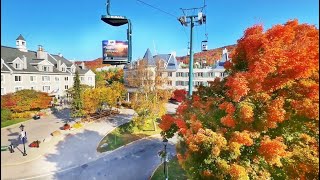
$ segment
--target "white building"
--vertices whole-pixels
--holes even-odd
[[[153,56],[148,48],[142,60],[147,61],[147,69],[153,73],[150,74],[155,74],[157,67],[161,72],[161,76],[165,79],[166,83],[162,88],[167,89],[184,89],[188,92],[189,73],[189,69],[188,65],[178,62],[175,56],[175,53],[167,54],[161,54]],[[207,66],[204,61],[200,64],[198,62],[194,64],[193,75],[194,76],[193,81],[193,90],[196,91],[196,86],[200,85],[209,86],[208,81],[214,81],[214,79],[218,77],[222,79],[226,76],[225,70],[223,66],[225,62],[229,60],[228,53],[227,49],[224,49],[222,53],[222,58],[216,62],[217,63],[211,66]],[[135,73],[139,61],[135,61],[128,65],[124,69],[124,79],[125,83],[128,87],[128,91],[131,92],[135,91],[134,88],[130,87],[127,79],[130,74]],[[161,67],[157,66],[156,64],[161,64]]]
[[[66,90],[73,86],[76,69],[79,73],[81,84],[85,84],[90,86],[95,87],[95,74],[90,69],[86,69],[83,62],[81,65],[76,65],[62,56],[61,54],[55,55],[47,53],[42,46],[39,46],[37,51],[31,51],[27,49],[26,42],[21,34],[16,40],[16,48],[11,47],[1,46],[1,95],[18,91],[24,89],[33,89],[39,91],[46,92],[50,95],[58,98],[67,96]]]

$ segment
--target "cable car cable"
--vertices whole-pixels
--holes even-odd
[[[172,14],[161,9],[147,3],[143,1],[139,0],[136,1],[138,1],[153,8],[158,10],[171,16],[175,17],[177,20],[178,17]]]

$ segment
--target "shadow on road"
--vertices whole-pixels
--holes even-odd
[[[53,107],[51,108],[52,114],[53,115],[58,119],[62,120],[65,123],[69,122],[74,121],[74,118],[70,117],[70,109],[68,108],[57,107]]]

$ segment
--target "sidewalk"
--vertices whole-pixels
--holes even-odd
[[[38,159],[43,156],[47,153],[55,149],[58,143],[63,141],[67,137],[82,132],[87,129],[95,129],[100,128],[102,132],[104,127],[95,127],[94,123],[85,123],[82,128],[78,129],[71,130],[60,130],[60,127],[62,127],[64,123],[63,118],[57,118],[56,115],[51,114],[42,118],[38,120],[31,120],[22,123],[24,124],[28,139],[25,145],[27,156],[22,156],[23,150],[23,145],[18,138],[19,134],[21,130],[19,128],[20,124],[17,124],[1,129],[1,144],[2,146],[11,144],[9,143],[13,141],[13,144],[19,144],[14,146],[14,153],[10,153],[9,150],[1,152],[1,167],[6,166],[12,166],[19,165],[33,161]],[[41,142],[39,148],[30,148],[29,145],[32,142],[38,140]],[[52,131],[53,132],[59,129],[62,135],[55,136],[51,136]],[[65,118],[70,118],[66,116]],[[74,122],[69,123],[73,124]]]

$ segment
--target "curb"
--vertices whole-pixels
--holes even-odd
[[[153,171],[148,180],[152,180],[151,179],[156,171],[163,163],[163,162],[159,164]]]
[[[10,128],[14,128],[14,127],[19,125],[17,124],[19,124],[33,120],[32,117],[31,119],[27,120],[14,124],[4,127],[1,128],[1,130],[4,130]]]

